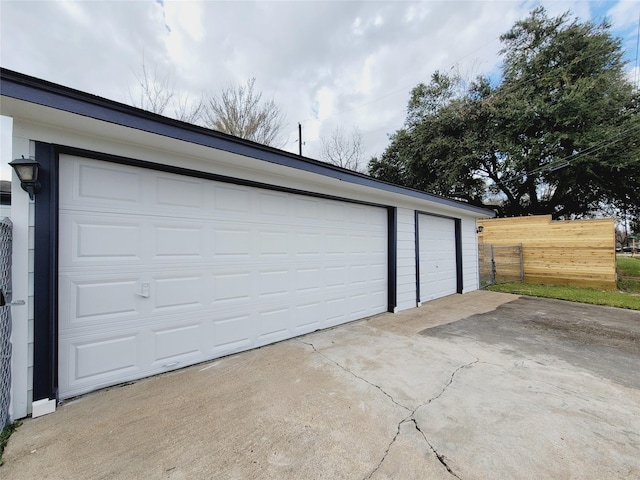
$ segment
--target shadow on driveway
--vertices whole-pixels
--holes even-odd
[[[492,345],[504,345],[503,352],[518,356],[536,355],[551,356],[619,383],[635,388],[640,388],[640,312],[628,310],[582,304],[558,300],[524,297],[500,306],[495,311],[474,315],[454,323],[423,330],[422,335],[441,338],[464,337]]]

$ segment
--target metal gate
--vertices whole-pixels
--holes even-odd
[[[478,245],[479,251],[479,261],[480,283],[481,288],[498,283],[524,282],[524,275],[522,248],[521,244],[513,246],[495,246],[491,244],[482,243]]]
[[[11,331],[11,311],[9,303],[11,299],[11,265],[12,243],[12,223],[8,218],[0,219],[0,430],[8,424],[9,420],[10,386],[11,388],[11,357],[12,349],[10,341]]]

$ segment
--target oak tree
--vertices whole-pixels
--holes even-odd
[[[640,198],[640,95],[626,77],[620,40],[611,35],[609,23],[580,22],[566,13],[557,17],[549,17],[543,7],[538,7],[501,37],[503,62],[501,82],[494,86],[488,78],[481,77],[467,84],[458,75],[436,72],[429,83],[416,86],[411,93],[405,126],[391,137],[391,142],[380,158],[373,158],[369,166],[371,175],[412,187],[492,207],[501,215],[552,214],[556,217],[582,216],[599,209],[603,203],[637,211]]]

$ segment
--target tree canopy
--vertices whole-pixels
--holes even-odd
[[[494,86],[489,78],[481,77],[467,83],[458,74],[435,72],[429,84],[419,84],[411,92],[405,126],[390,137],[390,144],[381,156],[370,161],[369,170],[372,176],[411,187],[495,208],[500,216],[552,213],[556,217],[581,216],[597,210],[602,204],[615,205],[627,211],[640,209],[640,94],[625,77],[621,42],[611,35],[608,21],[598,24],[570,19],[570,12],[550,18],[544,8],[538,7],[501,37],[503,62],[500,82]]]

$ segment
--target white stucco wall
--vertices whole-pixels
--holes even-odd
[[[416,273],[415,250],[415,210],[404,208],[398,208],[397,213],[397,309],[400,311],[416,307],[417,303],[416,298]]]
[[[34,203],[30,201],[27,193],[21,189],[19,181],[15,177],[12,181],[12,195],[11,218],[13,225],[12,278],[12,301],[24,300],[25,305],[16,305],[11,308],[12,322],[11,397],[9,413],[11,420],[22,418],[31,413],[33,377],[34,305],[33,287],[34,257]],[[12,140],[13,158],[19,158],[23,155],[27,158],[34,153],[34,144],[24,137],[15,136],[15,128]]]
[[[479,289],[478,253],[477,243],[476,222],[476,218],[462,218],[461,225],[462,254],[463,270],[463,293],[465,293]]]

